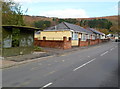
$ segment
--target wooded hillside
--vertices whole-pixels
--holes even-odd
[[[117,28],[114,28],[118,26],[118,16],[110,16],[102,17],[86,18],[75,18],[77,19],[67,18],[62,19],[60,18],[51,18],[43,16],[30,16],[26,15],[28,16],[24,16],[24,21],[26,25],[31,26],[37,27],[40,25],[38,24],[42,25],[44,25],[39,27],[44,28],[45,28],[49,26],[52,26],[59,23],[63,22],[63,21],[78,25],[83,27],[87,27],[96,28],[98,30],[107,34],[110,32],[114,32],[113,33],[115,32]],[[45,22],[49,22],[49,24],[45,24]]]

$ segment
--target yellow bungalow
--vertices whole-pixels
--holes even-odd
[[[68,40],[70,36],[72,39],[72,46],[78,46],[78,40],[80,37],[82,41],[86,41],[86,39],[90,39],[92,38],[90,37],[95,35],[93,32],[83,28],[77,25],[72,24],[65,22],[63,22],[55,26],[51,27],[48,28],[43,31],[40,31],[36,32],[35,37],[36,38],[39,40],[43,40],[43,37],[46,37],[46,40],[63,40],[63,37],[67,37]]]

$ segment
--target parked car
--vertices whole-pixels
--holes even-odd
[[[115,42],[120,42],[120,39],[115,39]]]

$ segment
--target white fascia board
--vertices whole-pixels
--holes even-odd
[[[85,32],[80,32],[83,34],[88,34]]]
[[[75,31],[71,29],[70,31],[72,32],[76,32]]]

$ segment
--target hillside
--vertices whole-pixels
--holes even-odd
[[[53,26],[54,22],[52,20],[53,18],[46,17],[42,16],[30,16],[26,15],[25,17],[24,15],[24,20],[26,25],[33,26],[33,22],[42,20],[45,21],[45,20],[50,21],[51,21]],[[110,20],[113,24],[117,24],[118,20],[118,16],[116,15],[117,16],[112,16],[100,17],[86,18],[75,18],[79,21],[84,19],[85,20],[99,19],[106,19]]]
[[[87,20],[98,19],[105,19],[118,21],[118,16],[116,15],[114,16],[109,16],[101,17],[97,17],[85,18],[78,18],[78,20],[82,20],[83,19]]]
[[[114,26],[115,25],[118,25],[118,16],[116,15],[114,16],[110,16],[100,17],[88,18],[79,18],[76,20],[84,20],[82,19],[86,20],[99,19],[106,19],[112,22]]]
[[[41,21],[39,20],[46,21],[44,20],[51,21],[52,23],[52,18],[50,18],[42,16],[30,16],[26,15],[25,17],[24,15],[24,20],[25,24],[29,26],[33,26],[33,23],[36,21]]]

